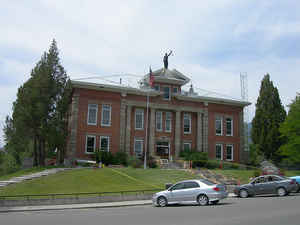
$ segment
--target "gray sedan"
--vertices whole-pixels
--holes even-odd
[[[202,206],[210,204],[216,204],[222,199],[226,198],[228,195],[225,185],[217,184],[205,179],[198,180],[187,180],[179,182],[173,185],[166,190],[154,194],[152,199],[153,205],[163,207],[169,204],[191,204],[196,203]]]
[[[297,188],[297,185],[294,179],[290,179],[288,178],[275,175],[264,175],[253,179],[249,184],[246,184],[238,186],[234,189],[234,193],[240,197],[245,198],[249,196],[261,195],[268,194],[276,194],[279,196],[284,196],[288,194]]]

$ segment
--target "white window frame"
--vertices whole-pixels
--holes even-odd
[[[183,128],[184,134],[191,134],[192,130],[191,123],[192,118],[191,113],[184,113],[183,116]],[[188,116],[189,122],[189,131],[185,131],[185,126],[184,128],[185,122],[185,116]]]
[[[227,117],[226,120],[226,136],[233,136],[233,119],[231,117]],[[228,125],[227,127],[228,123],[227,119],[230,119],[231,132],[228,134],[228,128],[227,130]]]
[[[172,130],[172,112],[166,112],[165,115],[166,115],[165,120],[165,132],[171,132]],[[169,129],[167,129],[167,122],[169,122]],[[169,114],[169,119],[168,117]]]
[[[134,155],[137,157],[142,157],[144,149],[144,139],[140,138],[135,138],[134,141]],[[140,154],[137,154],[136,149],[136,143],[139,142],[140,142],[141,146],[141,149]]]
[[[96,136],[94,135],[86,135],[85,149],[85,153],[88,154],[94,154],[96,146]],[[94,140],[93,152],[88,152],[87,149],[88,138],[93,138]]]
[[[192,143],[190,142],[183,142],[183,151],[185,151],[185,145],[188,145],[189,147],[189,151],[193,150],[191,149],[192,145]]]
[[[102,104],[102,111],[101,122],[101,126],[103,126],[107,127],[111,126],[111,112],[112,108],[110,104]],[[107,124],[104,123],[104,106],[109,106],[109,123]]]
[[[215,119],[215,134],[218,136],[222,136],[223,134],[223,117],[221,116],[216,116]],[[217,122],[220,121],[221,125],[221,133],[217,133]]]
[[[144,128],[144,109],[138,108],[136,108],[135,113],[135,130],[143,130]],[[140,114],[141,112],[142,118],[142,124],[141,122],[142,127],[137,127],[137,115]]]
[[[233,144],[227,144],[226,147],[226,160],[229,161],[233,161],[234,159],[234,148]],[[227,159],[227,147],[231,147],[231,158],[229,159]]]
[[[102,150],[101,146],[102,148],[101,143],[102,139],[108,139],[107,153],[108,152],[110,151],[110,137],[108,136],[100,136],[99,147],[100,151],[105,151],[107,150]]]
[[[156,131],[162,131],[163,129],[162,124],[163,126],[162,121],[162,111],[156,111],[156,117],[155,115],[156,119],[156,122],[155,127],[156,125]],[[159,129],[157,128],[158,126],[157,125],[159,121],[161,128]],[[158,114],[160,114],[160,120],[158,120]]]
[[[223,144],[217,143],[215,146],[215,156],[217,160],[223,160]],[[221,158],[217,158],[217,146],[221,146]]]
[[[88,104],[88,109],[87,124],[90,125],[97,125],[98,108],[98,104]],[[95,108],[96,110],[95,122],[89,122],[90,110],[91,108]]]
[[[163,100],[170,100],[171,98],[171,87],[167,85],[163,85],[165,86],[162,86],[163,92]],[[165,98],[165,92],[164,88],[168,88],[169,90],[169,97],[167,98]]]

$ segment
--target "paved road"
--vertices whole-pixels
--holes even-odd
[[[250,224],[263,225],[300,225],[300,194],[292,194],[291,196],[283,197],[261,197],[245,199],[233,198],[229,198],[225,200],[217,206],[207,206],[203,207],[197,206],[172,206],[164,208],[158,208],[150,206],[141,206],[114,208],[90,209],[52,211],[27,212],[5,213],[0,213],[0,225],[34,225],[38,224],[49,225],[88,225],[92,224],[115,225],[119,224],[124,225],[193,225],[201,224],[206,225],[232,225],[239,224],[246,225]]]

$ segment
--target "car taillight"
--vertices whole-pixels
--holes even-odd
[[[213,190],[218,191],[220,191],[220,188],[218,187],[214,187]]]

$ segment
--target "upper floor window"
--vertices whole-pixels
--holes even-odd
[[[178,87],[173,87],[173,93],[176,93],[174,94],[178,93]]]
[[[191,133],[191,114],[189,113],[184,113],[183,123],[184,129],[184,133]]]
[[[135,114],[135,129],[144,129],[144,110],[142,109],[136,109]]]
[[[231,118],[226,118],[226,136],[233,136],[233,119]]]
[[[172,126],[172,113],[170,112],[166,112],[165,127],[165,131],[167,132],[171,132]]]
[[[154,88],[156,91],[160,91],[160,85],[159,84],[155,84],[154,87]]]
[[[216,151],[215,153],[216,159],[223,160],[223,145],[221,144],[216,144],[215,148],[217,149],[215,149]]]
[[[97,104],[88,104],[88,119],[87,121],[88,125],[95,125],[97,124],[97,120],[98,106]]]
[[[86,137],[86,145],[85,152],[88,153],[93,153],[95,150],[96,140],[96,136],[88,135]]]
[[[142,157],[143,151],[143,143],[144,143],[143,139],[135,139],[134,146],[134,152],[137,157]]]
[[[226,145],[226,160],[231,161],[233,161],[233,146],[231,143],[230,145]]]
[[[103,151],[109,152],[109,146],[110,148],[109,141],[109,136],[100,136],[100,150]]]
[[[156,130],[158,131],[162,131],[162,112],[161,111],[157,111],[156,114]]]
[[[220,135],[220,137],[223,133],[222,131],[223,129],[223,121],[221,116],[217,116],[215,120],[215,129],[216,135]]]
[[[102,118],[101,125],[104,126],[110,126],[111,124],[111,105],[107,104],[103,104],[102,107]]]
[[[163,89],[163,99],[166,100],[170,100],[170,87],[168,86],[164,86]]]

